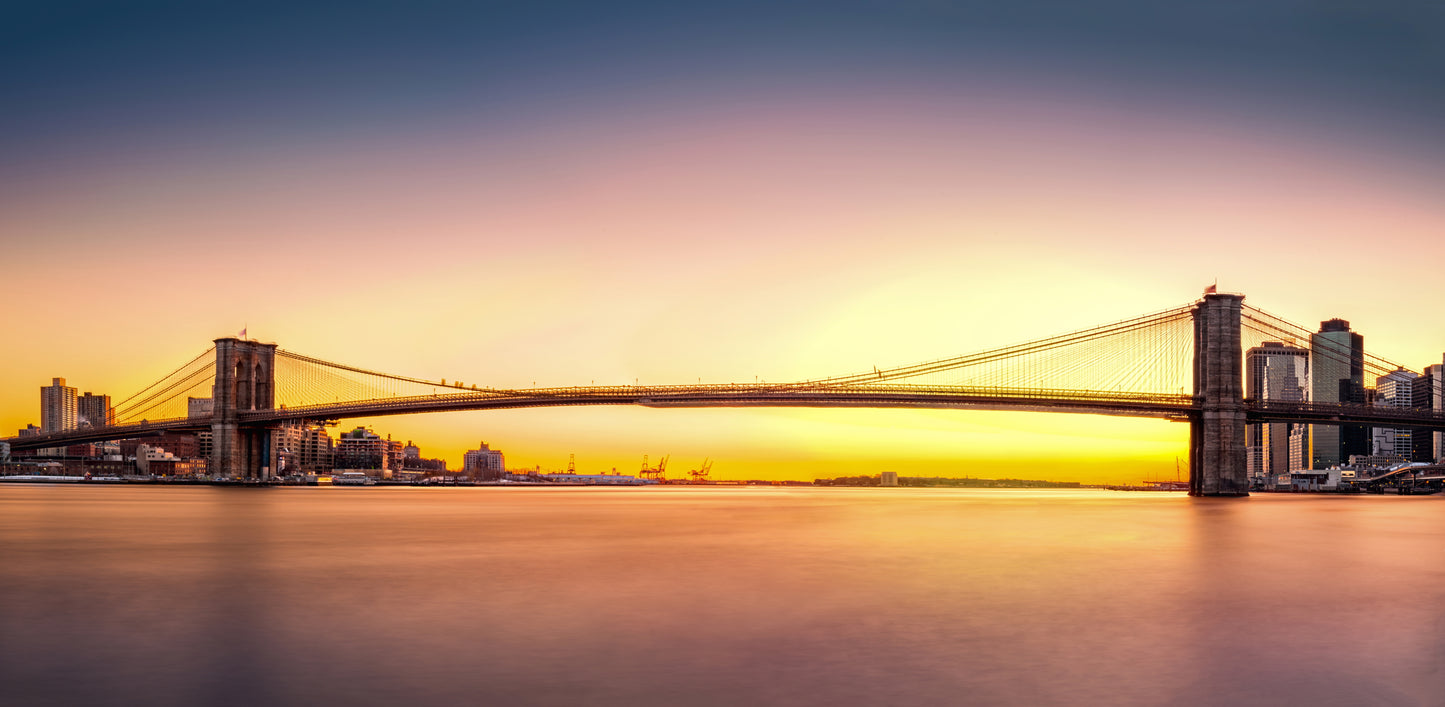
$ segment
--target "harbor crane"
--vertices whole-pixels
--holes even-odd
[[[710,459],[705,459],[703,463],[699,469],[690,470],[689,475],[693,482],[706,482],[713,463]]]
[[[665,479],[665,470],[670,456],[665,456],[660,459],[656,468],[650,468],[648,464],[648,457],[644,454],[642,468],[639,474],[640,478],[646,479],[650,478],[662,483]]]

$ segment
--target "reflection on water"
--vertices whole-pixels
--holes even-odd
[[[756,488],[542,489],[61,487],[8,485],[0,489],[0,704],[305,705],[605,704],[609,705],[884,704],[1440,704],[1445,701],[1445,550],[1445,498],[1255,496],[1241,501],[1083,491]]]

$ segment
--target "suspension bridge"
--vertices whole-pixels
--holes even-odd
[[[1248,305],[1239,294],[1208,294],[1195,303],[1123,321],[1012,346],[912,365],[789,383],[545,387],[522,389],[487,388],[388,374],[305,356],[270,344],[236,338],[218,338],[210,349],[116,405],[116,424],[6,439],[16,451],[178,432],[212,432],[211,473],[261,481],[278,467],[274,431],[286,421],[324,421],[389,415],[552,406],[635,405],[654,407],[829,407],[981,409],[1079,413],[1161,418],[1190,424],[1191,494],[1224,496],[1247,495],[1245,423],[1286,421],[1320,424],[1367,424],[1445,430],[1445,411],[1338,403],[1247,400],[1243,394],[1243,350],[1267,341],[1310,342],[1311,330]],[[1384,375],[1404,368],[1368,354],[1362,362],[1365,375]],[[1325,348],[1310,353],[1350,366],[1349,354]]]

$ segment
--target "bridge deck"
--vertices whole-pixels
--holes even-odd
[[[971,409],[1077,413],[1172,419],[1184,419],[1201,413],[1199,404],[1193,396],[1088,391],[893,385],[861,385],[843,386],[803,383],[778,385],[619,386],[599,386],[505,390],[491,389],[250,411],[239,414],[241,424],[263,426],[297,419],[339,419],[439,412],[563,406],[638,405],[653,407],[784,407]],[[1445,412],[1339,404],[1245,401],[1244,408],[1250,422],[1283,421],[1338,424],[1372,424],[1445,430]],[[108,440],[209,429],[210,419],[197,417],[146,422],[6,439],[16,451]]]

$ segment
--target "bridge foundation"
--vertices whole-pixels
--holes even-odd
[[[239,423],[239,414],[244,411],[272,409],[274,405],[274,362],[276,345],[231,338],[216,339],[216,372],[213,396],[212,451],[208,472],[214,476],[257,481],[270,479],[277,465],[275,444],[270,430],[244,426]]]
[[[1248,496],[1248,487],[1241,335],[1241,312],[1243,296],[1230,294],[1207,294],[1194,310],[1195,344],[1194,376],[1195,396],[1201,401],[1201,411],[1191,419],[1190,452],[1190,494],[1196,496]]]

